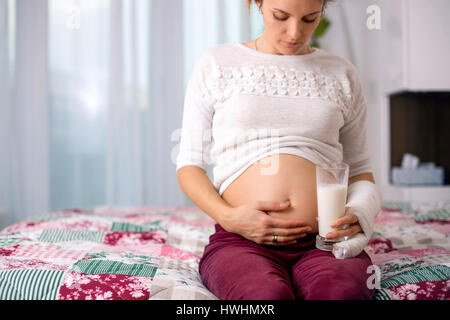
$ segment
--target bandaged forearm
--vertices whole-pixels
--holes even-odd
[[[347,240],[336,243],[333,247],[332,251],[335,257],[339,259],[344,259],[358,256],[364,249],[367,245],[373,233],[373,227],[375,218],[381,210],[381,202],[382,198],[381,193],[377,186],[370,181],[362,180],[351,184],[348,189],[347,202],[346,207],[348,207],[347,214],[351,214],[352,213],[357,216],[360,225],[364,233],[359,233]]]
[[[379,213],[381,209],[382,196],[380,191],[376,184],[366,180],[361,180],[351,184],[348,188],[346,207],[349,207],[348,214],[353,214],[357,216],[360,225],[367,239],[370,239],[373,233],[374,220]]]

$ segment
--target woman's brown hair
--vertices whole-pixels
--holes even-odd
[[[251,7],[253,1],[255,1],[256,4],[256,0],[246,0],[246,5],[249,11],[250,11]],[[324,11],[326,7],[329,2],[334,1],[332,0],[322,0],[324,1],[323,5],[323,9],[322,12]],[[263,0],[258,0],[261,4],[262,5]]]

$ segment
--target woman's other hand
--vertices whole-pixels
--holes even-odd
[[[308,226],[305,221],[296,219],[282,219],[270,216],[265,212],[270,211],[283,211],[291,205],[288,203],[281,206],[279,202],[272,202],[260,201],[258,202],[244,205],[230,209],[223,217],[219,223],[225,230],[241,235],[247,239],[259,244],[272,245],[286,245],[296,243],[296,240],[304,237],[309,232],[311,232],[311,227]]]
[[[338,230],[326,234],[326,239],[329,240],[338,239],[346,237],[350,237],[358,233],[363,231],[359,223],[357,215],[352,214],[348,214],[347,212],[349,208],[346,208],[346,215],[335,220],[330,226],[333,228]],[[319,217],[316,217],[317,222]]]

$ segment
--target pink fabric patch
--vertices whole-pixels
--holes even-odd
[[[82,219],[75,221],[56,221],[47,229],[52,229],[56,227],[61,228],[67,230],[77,230],[81,229],[86,230],[104,232],[109,231],[111,227],[111,223],[109,222],[99,222],[97,221],[81,220]]]
[[[10,233],[20,231],[29,231],[38,230],[53,229],[76,230],[81,230],[79,229],[94,231],[106,231],[110,230],[111,226],[111,222],[103,222],[91,221],[80,218],[82,217],[77,217],[78,220],[74,221],[69,220],[65,219],[59,219],[44,221],[28,222],[24,222],[18,223],[8,228],[3,232]]]
[[[19,246],[20,245],[11,245],[13,246],[3,247],[5,248],[0,248],[0,256],[9,256],[13,255],[15,251],[16,251]]]
[[[403,217],[394,216],[388,215],[382,215],[384,216],[379,216],[375,218],[374,222],[377,224],[386,224],[392,222],[403,221],[406,219]]]
[[[12,254],[15,256],[27,257],[29,258],[46,259],[50,260],[53,259],[61,259],[78,260],[82,258],[85,254],[87,250],[82,250],[61,248],[55,245],[42,244],[42,245],[32,245],[19,245],[15,252]]]
[[[439,248],[423,248],[425,249],[407,250],[402,250],[401,253],[408,256],[412,257],[416,257],[419,258],[436,254],[450,254],[450,250],[443,249]]]
[[[74,262],[66,263],[60,263],[56,264],[48,261],[44,261],[37,259],[32,259],[28,258],[22,259],[21,257],[5,256],[0,260],[0,271],[3,271],[17,269],[24,269],[22,270],[32,269],[58,270],[63,271],[67,270]]]
[[[383,213],[388,212],[396,212],[401,213],[402,211],[402,209],[394,209],[383,207],[382,210]]]
[[[127,245],[116,245],[112,246],[107,244],[101,244],[90,249],[90,252],[100,252],[98,251],[111,252],[120,253],[131,252],[134,254],[140,254],[151,257],[158,257],[160,256],[162,244],[148,242],[150,243],[141,244],[137,245],[133,244]]]
[[[200,258],[199,256],[191,254],[185,251],[180,250],[169,245],[164,244],[162,247],[161,251],[161,255],[164,256],[179,260],[195,259]]]
[[[372,250],[373,254],[377,254],[384,253],[396,250],[398,250],[394,248],[390,239],[378,236],[373,238],[369,241],[368,245]]]
[[[116,274],[97,274],[93,275],[71,272],[67,272],[64,277],[63,282],[60,288],[58,299],[63,300],[148,300],[150,296],[150,286],[153,278]]]
[[[425,281],[417,283],[413,283],[403,284],[385,289],[394,300],[450,300],[450,280],[442,280],[440,281]]]
[[[3,230],[3,233],[11,233],[21,231],[35,230],[39,230],[43,228],[39,227],[46,221],[38,221],[36,222],[20,222],[13,225]]]
[[[441,233],[445,235],[449,235],[450,233],[450,224],[444,224],[440,222],[433,222],[426,225],[430,227],[430,228],[439,233]]]
[[[127,246],[135,244],[137,245],[144,244],[148,242],[159,243],[165,243],[166,233],[157,230],[157,231],[146,232],[142,232],[120,231],[110,232],[106,234],[104,239],[104,243],[112,246],[120,245],[118,246]]]

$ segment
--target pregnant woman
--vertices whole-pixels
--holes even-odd
[[[372,264],[369,257],[361,248],[342,259],[337,259],[332,252],[315,249],[315,240],[318,230],[315,164],[327,165],[344,162],[350,165],[347,205],[350,209],[345,216],[335,221],[332,226],[336,230],[327,235],[327,239],[351,238],[359,234],[369,239],[373,231],[373,221],[379,210],[381,199],[372,174],[366,134],[366,106],[356,68],[351,63],[322,49],[314,49],[308,46],[309,39],[318,24],[328,0],[254,0],[263,15],[265,31],[258,39],[245,43],[229,43],[216,46],[205,51],[196,64],[186,91],[180,147],[177,159],[177,174],[181,189],[198,207],[217,222],[199,264],[199,272],[206,287],[220,299],[372,299],[374,288],[368,284],[368,267]],[[209,163],[214,165],[214,183],[207,177],[206,170]]]

